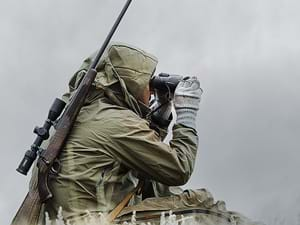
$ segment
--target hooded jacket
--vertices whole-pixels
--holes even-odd
[[[97,68],[97,75],[87,99],[78,116],[59,158],[61,166],[59,173],[51,178],[49,183],[54,196],[46,205],[46,210],[52,219],[56,218],[59,207],[62,207],[63,219],[70,220],[83,216],[87,210],[92,213],[109,212],[137,185],[138,176],[156,181],[168,186],[176,186],[185,184],[192,173],[197,150],[198,138],[196,130],[176,123],[173,128],[173,137],[169,144],[163,143],[159,134],[154,130],[150,128],[143,105],[137,100],[147,85],[156,67],[157,61],[155,57],[135,47],[123,44],[111,44]],[[84,75],[94,55],[86,59],[81,67],[70,80],[68,93],[64,95],[64,99],[68,102]]]

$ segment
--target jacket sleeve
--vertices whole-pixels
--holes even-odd
[[[161,142],[158,133],[149,128],[148,124],[145,120],[132,117],[128,117],[123,119],[121,123],[111,123],[107,138],[110,153],[118,160],[127,167],[132,169],[147,177],[167,185],[173,186],[182,185],[186,183],[190,177],[193,170],[198,144],[198,137],[195,130],[176,123],[173,128],[173,139],[171,140],[169,145]]]

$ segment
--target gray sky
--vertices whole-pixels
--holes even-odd
[[[181,74],[198,75],[204,90],[198,121],[200,144],[195,171],[186,188],[206,188],[211,191],[216,200],[225,200],[228,208],[242,213],[254,219],[262,220],[269,224],[275,224],[276,217],[285,218],[286,224],[295,225],[296,216],[300,211],[299,151],[300,123],[300,75],[300,28],[300,2],[295,0],[188,0],[184,1],[170,0],[135,0],[131,6],[113,40],[130,43],[151,52],[159,58],[159,66],[157,71]],[[34,138],[32,131],[35,125],[42,125],[53,99],[60,96],[66,89],[69,78],[81,64],[83,58],[100,47],[115,18],[123,5],[124,1],[93,0],[89,1],[67,0],[63,1],[12,0],[1,2],[0,15],[0,74],[1,78],[0,89],[1,103],[0,130],[2,149],[0,168],[1,185],[0,190],[0,224],[8,224],[19,206],[25,195],[29,178],[18,174],[15,170],[24,153],[30,146]]]

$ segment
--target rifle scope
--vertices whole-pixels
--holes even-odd
[[[60,115],[62,112],[66,104],[65,102],[57,98],[56,98],[51,107],[50,108],[47,119],[42,127],[35,127],[33,131],[37,136],[34,142],[31,146],[30,150],[27,151],[21,162],[16,170],[20,173],[26,176],[33,163],[40,151],[44,150],[40,147],[43,141],[48,139],[49,137],[49,131],[51,127]]]

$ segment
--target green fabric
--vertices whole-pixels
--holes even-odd
[[[125,222],[131,222],[131,216],[135,213],[136,224],[139,225],[151,223],[153,225],[157,225],[162,224],[161,214],[164,212],[168,220],[169,213],[171,210],[173,215],[177,215],[175,219],[180,220],[184,216],[186,220],[185,224],[218,225],[258,225],[261,224],[253,221],[239,213],[227,210],[224,201],[215,201],[211,193],[205,189],[198,189],[196,190],[186,190],[181,194],[158,198],[149,198],[136,205],[127,207],[122,210],[115,222],[115,224],[122,224]],[[176,224],[175,222],[170,224]]]
[[[47,204],[47,209],[52,217],[56,216],[58,207],[62,206],[65,218],[75,217],[82,214],[86,210],[101,212],[107,212],[111,210],[133,189],[137,182],[137,172],[141,175],[171,186],[175,186],[184,184],[190,176],[193,169],[197,146],[197,136],[194,130],[189,128],[178,125],[174,125],[173,138],[169,145],[162,143],[158,134],[150,128],[148,122],[142,119],[135,114],[131,110],[104,102],[104,100],[99,100],[90,105],[84,107],[80,113],[63,151],[59,158],[62,164],[61,170],[58,176],[54,179],[50,181],[52,190],[55,197]]]
[[[46,203],[46,209],[49,213],[51,219],[56,218],[58,207],[62,206],[64,218],[71,220],[75,218],[86,216],[86,209],[92,213],[101,212],[109,212],[136,186],[139,176],[159,182],[154,184],[166,193],[170,194],[169,186],[177,186],[186,183],[192,173],[197,150],[198,137],[195,130],[181,125],[174,125],[173,130],[173,138],[168,145],[162,142],[158,133],[149,127],[149,122],[141,117],[141,108],[136,99],[143,90],[137,86],[145,87],[148,83],[156,65],[155,58],[141,50],[122,44],[109,46],[106,55],[97,68],[98,73],[93,87],[84,106],[81,110],[59,158],[61,165],[61,169],[58,175],[50,178],[50,187],[55,197]],[[90,56],[75,74],[70,82],[70,92],[65,95],[66,102],[71,97],[90,62]],[[141,200],[141,196],[136,196],[129,204],[135,204]]]
[[[98,64],[96,70],[97,70],[97,74],[93,84],[98,90],[101,89],[109,95],[114,95],[110,87],[118,85],[118,92],[122,95],[122,99],[128,107],[138,114],[142,115],[138,100],[143,93],[149,83],[151,77],[155,70],[157,63],[156,57],[136,47],[127,44],[119,43],[114,43],[107,48],[102,59]],[[69,93],[65,94],[65,99],[67,102],[73,91],[78,87],[81,80],[88,69],[93,59],[97,55],[95,53],[85,59],[79,70],[74,74],[69,83]]]

